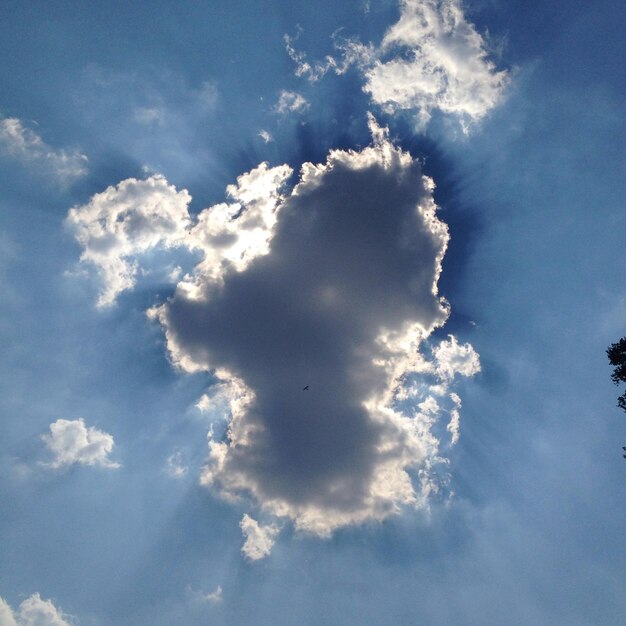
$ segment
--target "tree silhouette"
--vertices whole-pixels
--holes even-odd
[[[611,375],[612,380],[617,386],[622,382],[626,382],[626,337],[623,337],[617,342],[610,345],[607,349],[607,353],[610,363],[614,369]],[[626,412],[626,390],[622,395],[618,397],[618,406]],[[623,447],[624,452],[626,452],[626,447]],[[624,457],[626,460],[626,453]]]
[[[626,337],[622,337],[617,343],[613,343],[607,350],[607,353],[610,363],[614,368],[611,378],[614,383],[618,385],[622,382],[626,383]],[[618,406],[626,412],[626,390],[622,395],[618,397]]]

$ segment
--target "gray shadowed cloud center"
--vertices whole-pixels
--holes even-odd
[[[226,370],[243,381],[254,397],[245,414],[247,424],[257,426],[252,440],[241,446],[233,442],[217,482],[231,474],[244,475],[260,502],[278,500],[297,507],[311,505],[325,509],[352,511],[362,507],[381,459],[382,439],[398,426],[391,422],[372,419],[363,401],[384,393],[389,382],[375,361],[383,355],[377,340],[384,330],[400,330],[416,322],[427,331],[445,321],[446,309],[432,291],[448,236],[445,227],[433,217],[428,219],[418,207],[429,203],[431,192],[424,184],[419,164],[393,148],[384,159],[382,147],[367,155],[336,152],[330,163],[304,178],[280,209],[269,254],[255,258],[243,272],[228,273],[222,286],[207,281],[200,299],[190,298],[180,291],[160,310],[160,317],[177,349],[197,363]]]
[[[456,373],[469,377],[481,368],[471,346],[443,340],[428,358],[421,349],[432,330],[446,321],[449,306],[437,295],[437,282],[448,239],[447,226],[437,219],[432,180],[422,175],[420,164],[389,141],[387,133],[370,117],[373,144],[359,152],[331,150],[325,164],[303,164],[298,184],[290,192],[282,191],[292,169],[285,165],[270,168],[265,162],[237,179],[226,191],[231,201],[206,208],[193,219],[187,211],[191,196],[156,175],[145,180],[127,179],[68,212],[68,223],[85,249],[80,259],[96,266],[104,283],[97,306],[111,306],[120,292],[133,287],[147,249],[183,247],[201,253],[193,273],[180,278],[174,296],[148,313],[162,324],[172,362],[184,371],[212,371],[220,382],[210,388],[201,406],[227,412],[228,432],[221,442],[209,436],[209,458],[199,480],[227,498],[250,494],[264,512],[293,520],[298,528],[324,536],[341,526],[385,517],[406,505],[419,506],[438,487],[432,469],[443,460],[432,426],[447,412],[452,446],[458,439],[460,398],[449,389]],[[105,252],[100,251],[101,241],[109,242]]]

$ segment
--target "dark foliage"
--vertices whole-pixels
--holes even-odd
[[[607,353],[610,363],[614,368],[614,370],[611,376],[612,381],[617,385],[621,382],[626,383],[626,337],[622,337],[617,343],[613,343],[607,350]],[[618,406],[626,412],[626,390],[618,399]]]

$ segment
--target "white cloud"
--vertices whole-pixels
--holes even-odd
[[[185,236],[189,220],[187,207],[192,199],[186,190],[178,191],[161,176],[155,175],[143,180],[130,178],[93,196],[88,204],[70,209],[66,223],[83,249],[81,260],[96,265],[103,282],[97,306],[111,306],[121,292],[134,286],[137,272],[137,263],[129,259],[157,246],[168,247],[179,245]]]
[[[271,168],[262,162],[258,167],[239,177],[236,184],[228,186],[227,193],[234,202],[219,204],[205,209],[192,221],[187,208],[192,199],[187,190],[178,191],[160,175],[154,175],[144,180],[127,179],[93,196],[88,204],[70,209],[65,222],[83,248],[80,261],[96,265],[103,284],[97,304],[100,308],[113,305],[120,293],[133,287],[140,269],[138,256],[156,248],[184,247],[189,250],[199,250],[205,255],[197,270],[197,274],[218,284],[229,267],[241,272],[255,256],[267,254],[269,238],[276,219],[275,210],[281,198],[280,190],[292,172],[287,165]],[[177,287],[194,293],[197,281],[185,276]],[[168,276],[176,278],[177,274],[170,272]]]
[[[265,143],[268,143],[273,141],[273,136],[266,130],[262,129],[258,134]]]
[[[30,163],[38,167],[43,173],[53,175],[62,183],[68,183],[72,180],[84,176],[87,172],[87,157],[76,150],[68,151],[63,149],[55,150],[45,143],[41,137],[34,131],[24,126],[21,120],[14,118],[2,118],[0,122],[0,152],[10,156],[25,163]]]
[[[472,24],[466,21],[459,0],[403,0],[400,20],[386,32],[381,45],[381,59],[365,72],[366,81],[365,88],[375,102],[391,113],[402,109],[416,111],[418,127],[423,128],[429,120],[433,110],[438,109],[444,113],[456,115],[465,124],[478,121],[497,104],[507,83],[507,73],[496,71],[495,66],[488,58],[485,42]],[[405,55],[397,54],[404,51]]]
[[[50,600],[42,600],[39,593],[35,593],[21,603],[17,611],[14,611],[6,601],[0,598],[0,626],[71,626],[71,618],[59,611]]]
[[[358,67],[363,74],[365,81],[363,89],[370,94],[373,103],[389,113],[407,111],[415,115],[416,128],[423,131],[435,110],[456,118],[465,132],[500,102],[509,80],[507,71],[498,71],[489,57],[486,43],[473,24],[466,20],[459,0],[400,0],[401,17],[385,34],[380,46],[364,45],[355,40],[333,38],[337,56],[327,56],[323,62],[311,63],[306,60],[306,55],[294,49],[295,38],[285,37],[287,52],[296,65],[296,75],[306,77],[312,81],[318,80],[330,70],[343,75],[351,65]]]
[[[240,527],[245,538],[245,542],[241,549],[242,552],[249,560],[254,561],[262,559],[269,555],[274,544],[280,529],[274,524],[263,526],[247,514],[244,514],[240,523]]]
[[[316,61],[311,63],[307,60],[307,56],[305,52],[297,50],[294,45],[302,32],[300,27],[295,36],[284,35],[285,47],[288,54],[296,66],[295,75],[304,78],[313,83],[321,79],[330,71],[342,76],[351,66],[366,67],[376,59],[376,49],[371,45],[364,45],[355,39],[344,38],[339,36],[341,29],[332,34],[333,45],[339,54],[335,57],[331,55],[327,55],[322,62]]]
[[[17,622],[14,615],[13,611],[10,606],[5,600],[0,597],[0,626],[17,626]]]
[[[109,456],[114,446],[113,436],[94,427],[87,427],[82,418],[75,420],[59,419],[50,425],[50,434],[43,435],[42,438],[55,458],[48,465],[53,468],[57,468],[76,463],[84,465],[97,465],[111,469],[120,468],[119,463],[110,460]]]
[[[452,379],[457,374],[468,377],[477,374],[480,370],[480,361],[478,355],[469,343],[461,345],[454,336],[450,335],[448,340],[442,341],[433,351],[437,365],[437,372],[443,379]]]
[[[306,99],[301,94],[283,89],[280,93],[278,101],[274,108],[275,111],[280,114],[285,114],[291,112],[300,112],[306,110],[309,105]]]

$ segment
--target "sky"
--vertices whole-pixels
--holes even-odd
[[[626,432],[605,350],[626,333],[625,228],[624,7],[613,1],[544,3],[536,0],[375,0],[201,3],[29,3],[6,0],[0,22],[0,401],[0,626],[344,625],[622,624],[626,613],[626,462],[621,458]]]

